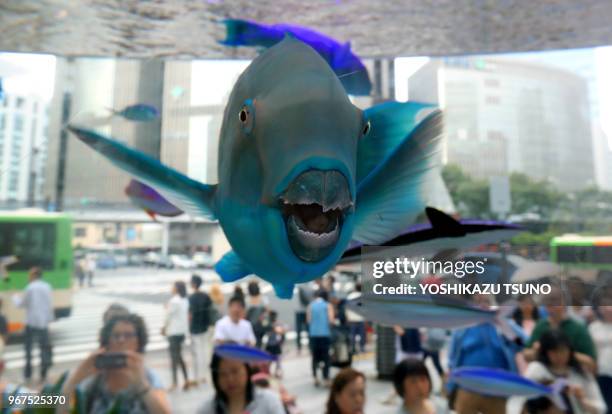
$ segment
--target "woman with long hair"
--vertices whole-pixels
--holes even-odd
[[[249,364],[241,361],[222,357],[214,353],[211,363],[211,372],[212,380],[215,391],[215,395],[198,410],[198,414],[242,414],[246,412],[250,414],[285,414],[285,410],[279,397],[271,391],[254,386],[251,379],[253,371]]]
[[[186,283],[177,280],[173,285],[172,292],[173,295],[167,305],[166,322],[164,328],[165,334],[168,339],[172,370],[172,385],[171,390],[176,389],[178,381],[177,374],[179,365],[184,375],[184,390],[188,389],[190,385],[186,366],[182,354],[182,345],[189,331],[189,303],[187,297]]]
[[[525,373],[526,377],[542,383],[552,383],[563,377],[568,385],[566,396],[573,413],[605,414],[606,410],[606,405],[601,394],[599,387],[592,374],[585,370],[577,360],[569,339],[561,330],[551,330],[543,333],[539,341],[539,348],[537,352],[537,360],[530,363]]]
[[[517,324],[522,328],[527,338],[530,337],[540,317],[538,306],[531,295],[525,294],[517,297],[518,305],[512,315],[512,317]]]
[[[364,374],[351,368],[345,368],[336,375],[332,382],[329,396],[326,407],[326,414],[363,414],[366,400],[365,391],[366,380]]]

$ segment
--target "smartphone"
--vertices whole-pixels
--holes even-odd
[[[123,368],[127,366],[127,356],[125,353],[117,352],[108,352],[103,354],[98,355],[95,360],[95,367],[98,369],[114,369]]]

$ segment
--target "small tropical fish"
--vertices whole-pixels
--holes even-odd
[[[155,120],[159,117],[159,111],[153,106],[145,104],[137,104],[128,106],[121,110],[117,111],[111,108],[107,108],[115,115],[117,115],[129,120],[139,122],[147,122]]]
[[[227,19],[223,21],[226,27],[226,38],[219,43],[230,46],[252,46],[268,48],[283,40],[287,33],[291,35],[310,46],[321,55],[337,75],[348,93],[352,95],[369,95],[372,87],[366,67],[357,55],[352,53],[350,43],[342,44],[332,38],[308,28],[287,24],[266,25],[241,19]]]
[[[156,191],[147,185],[136,180],[132,179],[125,189],[125,193],[134,204],[144,210],[152,219],[156,221],[156,215],[168,217],[173,217],[178,216],[184,213],[183,211],[172,204]]]
[[[424,197],[442,130],[441,111],[433,111],[419,123],[417,115],[432,106],[413,102],[381,104],[363,111],[352,104],[338,78],[323,59],[312,48],[295,38],[288,37],[258,56],[240,76],[231,93],[222,124],[218,156],[218,184],[212,185],[196,181],[162,164],[158,160],[93,131],[73,126],[67,127],[82,141],[142,182],[154,188],[172,203],[190,214],[218,220],[233,250],[224,256],[214,268],[225,282],[232,282],[253,273],[272,283],[279,298],[292,298],[295,283],[307,282],[323,275],[337,263],[351,240],[372,244],[384,242],[398,235],[398,231],[412,224],[424,207]]]
[[[465,327],[485,323],[492,323],[500,327],[505,336],[512,339],[516,338],[516,333],[507,321],[507,316],[514,310],[514,306],[502,306],[498,311],[480,308],[462,300],[438,295],[434,296],[421,294],[391,295],[379,295],[369,295],[347,301],[347,307],[371,321],[386,325],[396,325],[413,328],[425,327],[451,329]]]
[[[495,243],[509,239],[522,231],[520,226],[506,222],[463,219],[458,221],[444,213],[432,207],[427,207],[425,211],[430,223],[417,224],[410,227],[404,232],[395,238],[380,245],[389,248],[384,250],[384,254],[390,257],[420,257],[443,256],[448,259],[462,251],[485,244]],[[353,243],[349,249],[344,253],[340,263],[348,263],[362,260],[368,258],[360,252],[363,246],[359,243]],[[377,255],[382,252],[378,251]]]
[[[262,362],[275,361],[276,357],[275,356],[257,348],[238,344],[223,344],[215,347],[214,352],[223,358],[234,359],[246,362]]]
[[[544,385],[508,371],[497,369],[478,367],[464,367],[453,370],[450,374],[449,380],[470,391],[485,395],[497,397],[505,397],[520,396],[530,398],[542,396],[548,396],[564,413],[566,407],[565,403],[560,394],[567,385],[567,382],[563,379],[558,380],[549,386]]]

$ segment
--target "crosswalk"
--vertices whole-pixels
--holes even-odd
[[[131,312],[139,314],[144,318],[147,328],[149,339],[147,351],[167,350],[167,340],[161,333],[165,318],[165,304],[170,297],[172,284],[178,280],[188,281],[191,273],[146,270],[147,274],[126,273],[120,276],[104,277],[104,272],[96,277],[93,288],[76,289],[73,298],[72,316],[55,321],[50,327],[54,364],[81,361],[99,346],[98,338],[102,323],[102,315],[110,304],[117,302],[127,307]],[[22,343],[8,345],[5,349],[4,358],[6,370],[23,368],[25,364],[25,355]],[[199,272],[204,281],[203,290],[208,291],[211,283],[219,281],[219,277],[212,272]],[[225,296],[231,295],[236,284],[222,283],[221,289]],[[36,367],[39,363],[39,349],[35,346],[33,354],[33,363]],[[266,284],[262,286],[262,292],[266,294],[272,291],[272,287]]]

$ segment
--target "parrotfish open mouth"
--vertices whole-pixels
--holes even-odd
[[[290,246],[294,253],[301,259],[308,262],[316,262],[325,258],[334,248],[339,238],[344,220],[351,210],[353,205],[347,180],[343,174],[336,170],[308,170],[294,179],[280,196],[280,206],[285,223]]]

